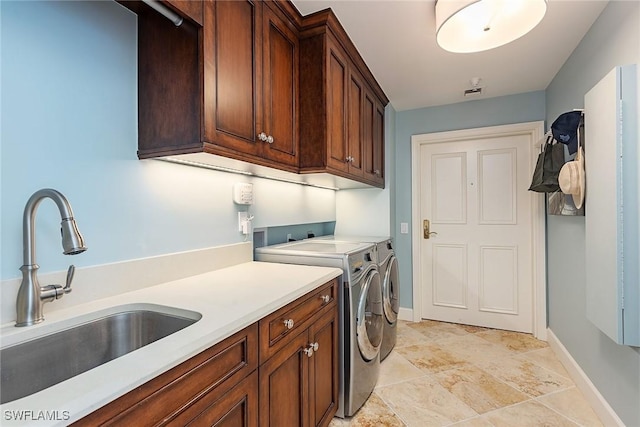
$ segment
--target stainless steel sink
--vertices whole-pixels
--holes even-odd
[[[150,310],[133,310],[109,315],[76,326],[25,342],[0,349],[0,405],[32,394],[106,363],[176,332],[194,323],[198,320]]]

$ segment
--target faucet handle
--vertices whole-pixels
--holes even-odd
[[[75,267],[74,265],[70,265],[67,272],[66,281],[65,287],[62,289],[66,295],[72,291],[71,284],[74,277],[75,271]]]

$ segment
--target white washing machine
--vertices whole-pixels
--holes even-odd
[[[399,309],[399,288],[398,263],[393,247],[393,243],[391,237],[359,236],[332,235],[318,237],[311,240],[324,240],[350,242],[371,243],[377,245],[377,257],[378,269],[382,278],[383,310],[384,316],[383,340],[381,345],[380,354],[381,361],[385,359],[395,346],[397,339],[397,324]]]
[[[380,363],[380,349],[383,337],[383,324],[382,281],[377,266],[377,247],[373,244],[312,239],[256,248],[255,253],[256,261],[335,267],[343,269],[342,282],[342,292],[338,294],[339,320],[339,389],[337,416],[342,418],[353,416],[369,397],[377,383]]]

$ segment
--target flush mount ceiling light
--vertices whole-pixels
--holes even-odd
[[[444,49],[451,52],[462,53],[478,52],[501,46],[517,39],[529,32],[542,20],[547,8],[547,0],[436,0],[435,11],[436,16],[437,42]]]

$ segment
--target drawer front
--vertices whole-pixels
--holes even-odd
[[[313,319],[327,307],[333,307],[337,304],[338,279],[333,280],[271,314],[260,321],[260,363],[265,361],[286,344],[295,336],[309,326]]]
[[[209,398],[217,398],[230,389],[257,368],[258,358],[257,324],[254,324],[197,355],[187,361],[101,408],[79,421],[76,425],[133,425],[140,426],[164,424],[177,417],[190,406],[195,404],[199,399],[208,394]]]

